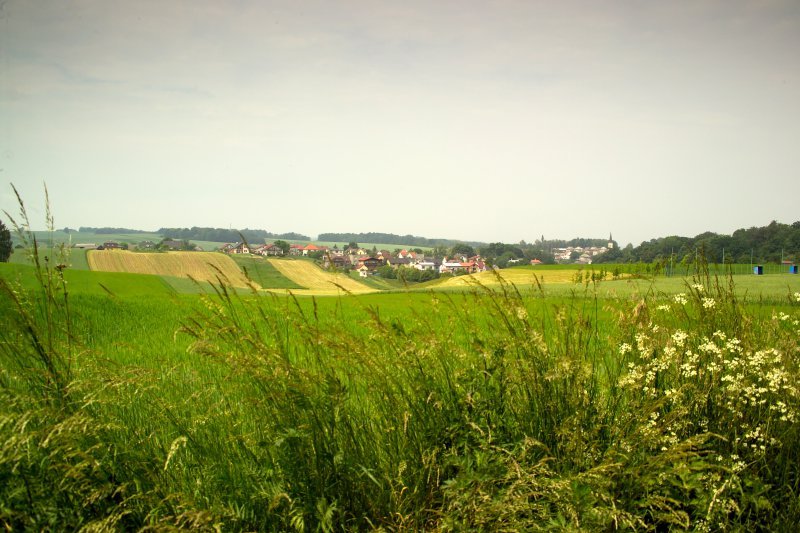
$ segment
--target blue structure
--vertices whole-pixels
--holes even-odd
[[[758,265],[753,267],[753,273],[756,275],[763,275],[763,267],[762,265]]]
[[[794,274],[798,274],[798,266],[796,265],[791,265],[789,268],[789,273]]]

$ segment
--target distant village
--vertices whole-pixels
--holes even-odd
[[[389,266],[395,269],[401,267],[413,268],[420,271],[431,271],[441,274],[470,274],[487,270],[486,262],[479,256],[454,256],[440,259],[426,256],[418,251],[399,250],[394,253],[384,250],[370,251],[362,247],[352,248],[329,247],[325,246],[292,244],[287,249],[276,244],[267,244],[251,247],[243,243],[236,243],[223,246],[220,251],[230,254],[248,254],[266,256],[289,256],[300,257],[304,256],[319,258],[324,269],[355,270],[363,277],[376,274],[379,268]]]
[[[323,246],[312,244],[291,244],[285,241],[251,246],[246,243],[239,242],[222,245],[218,250],[224,253],[234,255],[254,255],[268,257],[308,257],[318,260],[323,268],[341,270],[356,270],[362,278],[377,274],[384,267],[395,269],[403,267],[438,275],[447,274],[451,275],[470,274],[481,272],[491,268],[486,260],[479,255],[465,255],[453,254],[441,258],[426,254],[420,249],[390,251],[347,246],[343,248]],[[552,254],[557,263],[591,264],[594,257],[606,252],[615,245],[610,240],[606,246],[552,248]],[[202,251],[202,248],[186,240],[163,239],[159,244],[149,241],[142,241],[133,246],[136,250],[147,251]],[[100,245],[84,243],[74,245],[77,249],[129,249],[129,244],[107,241]],[[529,264],[534,265],[542,264],[541,260],[516,258],[508,261],[509,265]]]
[[[563,263],[591,264],[594,257],[604,253],[614,247],[614,243],[610,240],[606,246],[598,247],[594,246],[585,248],[581,247],[552,248],[552,252],[556,262]]]

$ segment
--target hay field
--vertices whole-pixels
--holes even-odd
[[[95,271],[114,272],[123,272],[192,278],[199,281],[207,281],[216,283],[221,272],[233,287],[248,287],[250,283],[235,262],[223,254],[211,252],[186,252],[142,253],[120,250],[94,250],[87,253],[87,258],[90,269]]]
[[[309,292],[321,295],[333,295],[345,292],[360,294],[375,292],[375,290],[341,273],[328,273],[310,261],[278,259],[268,259],[269,263],[275,267],[281,274],[299,285],[307,288]],[[292,290],[299,295],[305,291],[300,290]]]
[[[571,269],[555,270],[555,269],[536,271],[529,269],[504,269],[499,271],[488,271],[475,274],[458,276],[444,279],[437,283],[428,286],[432,288],[460,288],[473,287],[477,284],[489,286],[501,284],[498,276],[504,281],[520,286],[535,285],[534,274],[540,283],[573,283],[577,270]]]

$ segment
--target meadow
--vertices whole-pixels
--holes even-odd
[[[603,277],[589,269],[511,269],[498,275],[447,280],[410,290],[380,291],[349,278],[358,290],[341,291],[307,261],[263,261],[246,269],[267,284],[297,284],[271,294],[165,276],[56,268],[60,262],[34,254],[31,264],[0,264],[0,443],[0,521],[7,530],[412,531],[791,530],[800,517],[800,456],[798,365],[800,330],[800,282],[797,275],[715,276],[699,264],[695,277]]]

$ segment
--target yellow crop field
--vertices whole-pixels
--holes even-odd
[[[465,275],[446,279],[435,285],[436,288],[462,288],[480,284],[488,286],[501,284],[498,276],[504,281],[520,286],[531,285],[535,284],[534,274],[540,283],[569,283],[574,281],[577,271],[569,269],[561,270],[547,270],[537,271],[526,269],[505,269],[496,272],[488,271],[469,276]]]
[[[267,259],[281,274],[307,289],[315,294],[325,295],[330,294],[339,294],[345,292],[360,294],[376,291],[344,274],[327,272],[310,261],[278,259]],[[299,294],[305,291],[295,290]]]
[[[216,284],[221,273],[233,287],[249,287],[249,282],[235,262],[230,258],[223,254],[211,252],[189,252],[139,253],[121,250],[88,251],[87,258],[89,268],[96,271],[137,273],[192,278],[199,281],[209,281]]]

